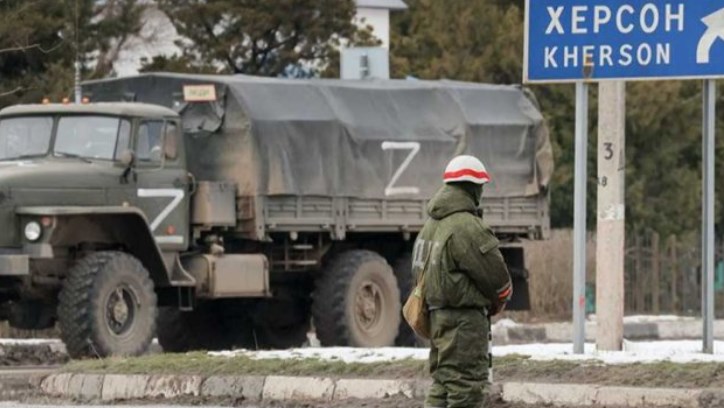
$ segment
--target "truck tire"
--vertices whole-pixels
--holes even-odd
[[[401,304],[404,305],[411,292],[415,285],[415,277],[412,276],[412,267],[411,269],[412,256],[412,252],[405,252],[395,260],[393,267],[400,291]],[[419,346],[417,336],[407,323],[402,316],[402,310],[400,309],[401,320],[398,335],[395,341],[395,345],[401,347],[415,347]]]
[[[153,282],[150,280],[148,272],[138,259],[126,253],[109,251],[92,253],[84,257],[71,268],[59,296],[58,319],[62,339],[71,358],[123,356],[137,356],[146,352],[155,334],[157,308]]]
[[[398,333],[400,322],[400,292],[392,269],[383,257],[373,252],[365,250],[351,250],[335,256],[326,266],[317,281],[313,297],[313,316],[318,338],[323,346],[379,347],[393,346]]]

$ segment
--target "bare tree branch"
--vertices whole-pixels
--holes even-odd
[[[0,97],[3,97],[12,95],[25,89],[21,86],[19,86],[14,89],[10,91],[0,93]]]
[[[43,54],[48,54],[56,50],[62,46],[64,42],[61,40],[60,42],[52,47],[47,49],[43,48],[40,44],[18,45],[14,47],[5,48],[0,50],[0,54],[21,51],[27,51],[32,49],[36,49],[40,50]]]

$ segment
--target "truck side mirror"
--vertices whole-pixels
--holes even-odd
[[[136,173],[134,169],[136,158],[135,154],[132,150],[128,149],[122,152],[119,157],[119,162],[124,166],[124,170],[120,178],[120,184],[127,184],[129,175],[133,174],[134,180],[136,180]]]
[[[129,168],[133,167],[135,163],[135,154],[132,150],[128,149],[127,149],[120,154],[119,159],[120,162],[124,167]]]

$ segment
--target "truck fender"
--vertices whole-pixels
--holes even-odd
[[[167,266],[161,250],[155,240],[145,216],[141,210],[133,207],[111,206],[107,207],[23,207],[16,210],[19,215],[27,217],[53,217],[55,221],[48,243],[53,246],[60,246],[71,247],[85,243],[123,244],[129,253],[139,259],[148,270],[154,283],[158,287],[168,287],[172,283],[170,278],[173,265]]]

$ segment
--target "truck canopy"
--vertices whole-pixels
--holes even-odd
[[[516,86],[485,85],[450,81],[388,80],[361,81],[265,78],[237,75],[232,76],[185,75],[160,73],[84,83],[84,93],[94,102],[126,100],[169,106],[181,114],[187,136],[189,168],[199,180],[230,181],[236,183],[239,196],[275,196],[280,195],[396,199],[429,199],[440,185],[442,173],[448,161],[457,154],[472,154],[484,162],[493,180],[484,193],[489,197],[531,197],[544,193],[552,172],[552,150],[543,118],[530,94]],[[203,91],[200,99],[193,89]]]

